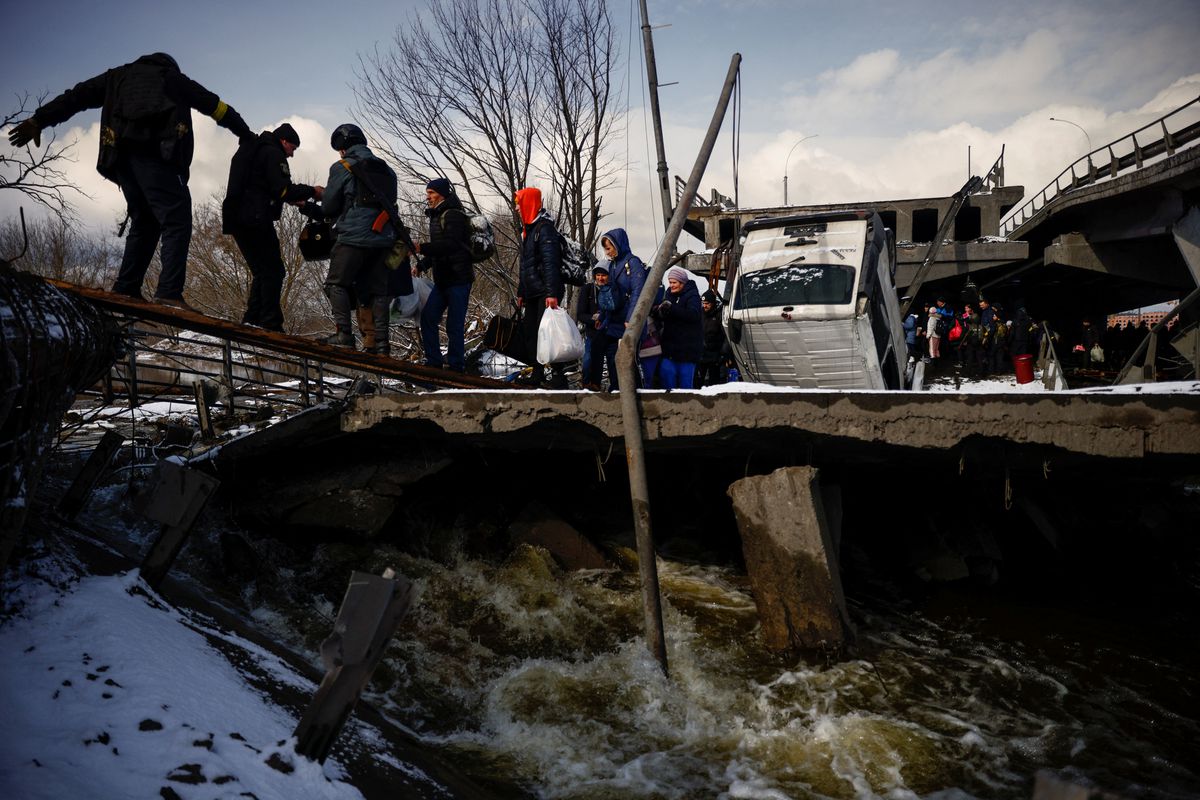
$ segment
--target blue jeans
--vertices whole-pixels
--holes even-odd
[[[440,288],[435,286],[431,292],[422,311],[420,323],[425,364],[434,367],[441,367],[443,362],[438,328],[442,315],[446,313],[446,330],[448,342],[446,361],[451,369],[462,372],[465,368],[465,321],[471,284],[461,284]]]
[[[693,389],[696,362],[689,362],[675,361],[669,358],[663,357],[659,369],[661,388],[666,389]]]

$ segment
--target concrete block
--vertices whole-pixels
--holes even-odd
[[[837,557],[818,484],[818,470],[808,467],[789,467],[764,476],[752,476],[735,482],[728,489],[740,530],[744,554],[761,621],[764,640],[769,648],[778,651],[841,649],[853,635],[842,589]]]

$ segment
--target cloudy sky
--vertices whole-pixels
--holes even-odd
[[[670,172],[687,177],[733,52],[743,54],[739,194],[742,207],[780,204],[785,158],[801,138],[788,163],[789,199],[794,204],[949,195],[966,181],[970,146],[973,172],[983,172],[1006,146],[1007,181],[1035,192],[1075,158],[1124,134],[1200,95],[1200,4],[1192,0],[983,2],[979,0],[845,3],[796,0],[649,0],[655,39],[660,82],[679,82],[660,91]],[[59,0],[48,7],[12,3],[1,13],[7,34],[0,55],[0,96],[9,107],[20,92],[56,94],[79,81],[150,51],[165,50],[176,57],[185,72],[237,108],[256,130],[291,120],[304,140],[292,167],[297,176],[324,176],[332,157],[327,132],[349,118],[357,55],[389,42],[392,33],[425,7],[425,0],[327,2],[124,0],[102,3]],[[662,229],[652,190],[653,150],[642,112],[645,86],[636,1],[612,0],[613,17],[622,28],[622,70],[629,70],[628,115],[619,126],[618,154],[628,152],[629,168],[605,202],[611,225],[628,227],[636,251],[648,258]],[[99,112],[92,110],[55,129],[61,138],[79,140],[70,174],[93,199],[78,202],[82,220],[99,229],[111,227],[123,208],[119,190],[94,173]],[[236,141],[226,132],[199,118],[192,190],[197,200],[220,191]],[[734,195],[731,142],[727,123],[701,188]],[[18,199],[0,191],[0,215],[10,216]],[[1052,116],[1072,120],[1084,129],[1048,120]]]

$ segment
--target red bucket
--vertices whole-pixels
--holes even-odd
[[[1034,372],[1032,360],[1032,355],[1025,354],[1012,357],[1013,361],[1016,378],[1018,384],[1026,384],[1034,381]]]

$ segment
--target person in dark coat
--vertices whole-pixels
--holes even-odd
[[[547,308],[557,309],[565,293],[562,271],[561,241],[552,219],[543,206],[541,190],[526,186],[515,193],[515,203],[523,225],[517,300],[518,305],[524,309],[522,321],[529,352],[536,353],[538,334],[542,317]],[[559,389],[568,388],[563,364],[553,364],[550,388]],[[545,378],[544,365],[535,362],[530,376],[518,381],[539,386]]]
[[[283,317],[280,301],[286,271],[274,223],[281,218],[284,203],[297,203],[320,198],[324,188],[292,183],[287,161],[300,146],[300,139],[292,125],[286,123],[240,145],[231,162],[226,198],[222,205],[223,232],[232,235],[252,274],[252,280],[242,324],[283,332]]]
[[[368,148],[365,135],[357,125],[347,123],[337,127],[331,137],[331,147],[339,152],[341,159],[332,165],[322,199],[322,207],[326,217],[336,219],[337,241],[333,249],[324,287],[337,331],[325,341],[336,346],[354,347],[354,339],[351,326],[351,311],[357,302],[370,305],[373,319],[371,352],[390,355],[389,324],[389,271],[385,263],[397,237],[408,235],[399,220],[391,220],[390,213],[396,194],[396,178],[394,172]],[[390,192],[389,197],[381,197],[356,177],[354,170],[365,176],[382,192]]]
[[[1101,333],[1097,327],[1093,326],[1091,318],[1084,318],[1081,323],[1080,344],[1075,349],[1079,355],[1077,363],[1080,369],[1092,368],[1099,369],[1103,360],[1093,362],[1091,355],[1092,349],[1101,344]]]
[[[654,315],[662,324],[661,338],[662,358],[659,368],[659,379],[662,389],[692,388],[694,384],[694,373],[704,349],[703,315],[699,293],[695,283],[682,267],[673,267],[668,272],[668,285],[666,294],[653,310]]]
[[[243,140],[254,136],[242,117],[215,94],[182,73],[175,59],[164,53],[154,53],[81,82],[44,105],[8,133],[12,146],[40,145],[40,131],[66,121],[84,109],[101,108],[98,172],[119,186],[126,199],[130,224],[120,270],[112,291],[140,299],[144,278],[161,238],[161,269],[155,299],[166,305],[186,307],[183,297],[188,249],[192,231],[191,198],[187,185],[194,148],[191,109],[201,112]]]
[[[426,185],[427,207],[425,212],[429,220],[429,241],[416,244],[417,251],[423,258],[418,271],[432,271],[434,287],[421,313],[421,337],[427,366],[441,367],[443,363],[438,329],[442,316],[446,315],[447,354],[446,359],[449,369],[458,372],[465,371],[465,324],[470,293],[474,278],[474,270],[470,247],[470,224],[464,207],[446,178],[435,178]]]
[[[608,367],[610,391],[615,391],[620,387],[616,369],[616,353],[623,330],[623,310],[620,306],[620,300],[611,281],[608,267],[599,263],[592,271],[593,281],[581,289],[577,302],[575,317],[583,329],[586,353],[583,371],[583,388],[590,391],[603,391],[602,381],[606,362]]]
[[[715,293],[710,289],[701,296],[703,320],[703,350],[696,376],[695,388],[726,383],[725,363],[729,356],[729,345],[722,325],[721,314]]]
[[[1032,345],[1034,341],[1034,323],[1024,305],[1018,301],[1018,305],[1012,327],[1010,349],[1013,356],[1033,354]]]

